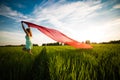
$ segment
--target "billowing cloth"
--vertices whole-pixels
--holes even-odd
[[[91,48],[93,47],[88,44],[82,43],[81,43],[77,41],[70,38],[59,31],[57,30],[48,28],[34,24],[29,22],[23,21],[25,23],[30,27],[36,28],[43,33],[54,40],[58,42],[62,42],[61,43],[67,44],[76,48]]]

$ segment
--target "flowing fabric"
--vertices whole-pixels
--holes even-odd
[[[66,44],[67,44],[76,48],[88,48],[86,49],[91,48],[93,47],[88,44],[82,43],[81,43],[68,37],[59,31],[57,30],[48,28],[34,24],[30,22],[22,21],[25,23],[30,27],[36,28],[43,33],[54,40],[58,42],[60,42]]]

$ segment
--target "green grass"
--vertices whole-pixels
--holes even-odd
[[[22,47],[0,47],[0,80],[119,80],[120,78],[120,44],[95,44],[91,46],[95,47],[92,49],[76,49],[69,46],[53,46],[37,47],[33,47],[32,51],[33,55],[30,55],[29,53],[22,51]]]

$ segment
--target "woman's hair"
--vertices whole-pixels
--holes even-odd
[[[27,28],[26,30],[30,35],[32,38],[32,32],[30,28]]]

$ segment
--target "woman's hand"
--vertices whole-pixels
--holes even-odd
[[[23,23],[23,21],[20,22]]]

